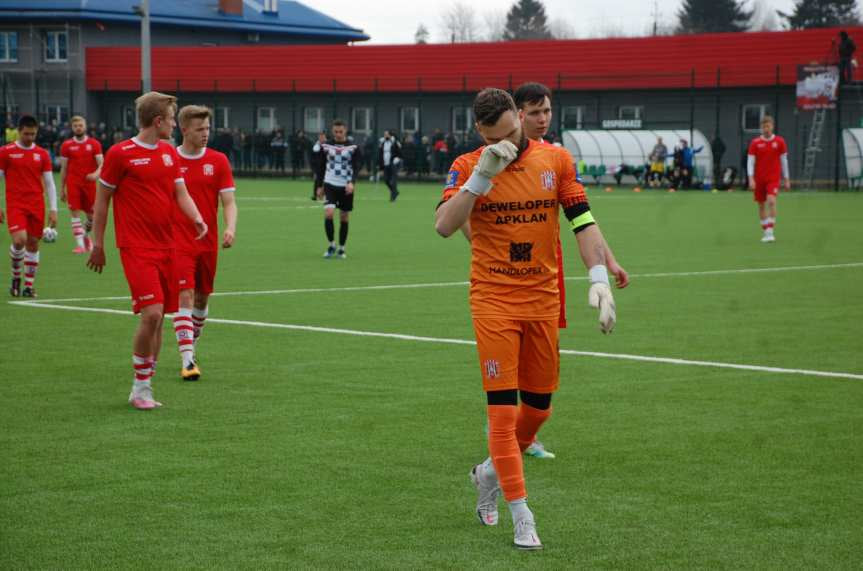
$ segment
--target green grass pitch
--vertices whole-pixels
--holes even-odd
[[[467,477],[471,465],[485,458],[484,403],[474,347],[433,339],[473,340],[465,285],[440,285],[467,280],[469,247],[460,235],[444,241],[432,229],[439,187],[404,183],[398,203],[390,204],[383,184],[359,183],[346,260],[324,260],[322,210],[308,199],[310,182],[239,180],[237,197],[240,211],[236,248],[221,253],[217,290],[244,294],[212,297],[208,324],[198,350],[204,378],[198,383],[181,383],[174,334],[167,326],[154,389],[164,408],[147,414],[127,406],[134,317],[102,310],[128,310],[127,292],[116,250],[111,246],[105,275],[92,274],[73,253],[67,211],[61,210],[59,243],[44,245],[37,285],[41,307],[0,303],[0,569],[65,569],[509,568],[858,569],[863,551],[863,194],[793,193],[781,195],[775,244],[761,244],[755,205],[747,193],[589,191],[593,210],[618,258],[633,276],[629,289],[617,290],[618,328],[607,338],[599,333],[573,236],[564,235],[570,327],[561,334],[561,349],[851,374],[842,377],[564,354],[561,361],[562,386],[541,438],[559,457],[552,461],[525,459],[527,486],[545,551],[525,554],[512,549],[512,524],[503,503],[499,528],[483,528],[473,515],[475,493]],[[423,340],[279,327],[303,326],[431,338]],[[367,288],[394,284],[433,284],[414,288]],[[0,273],[8,284],[7,261]]]

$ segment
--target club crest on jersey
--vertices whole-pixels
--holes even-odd
[[[206,176],[213,176],[214,174],[214,165],[208,163],[203,165],[203,174]]]
[[[455,186],[457,180],[459,175],[459,172],[455,170],[450,170],[446,182],[446,186],[449,187]]]
[[[86,148],[86,151],[91,151],[92,149],[92,145],[88,144],[87,144],[85,148]]]
[[[497,378],[500,373],[500,363],[496,360],[490,359],[484,361],[483,365],[487,378],[492,379]]]
[[[555,175],[554,171],[548,170],[544,170],[540,175],[541,182],[542,186],[545,190],[553,190],[555,186]]]
[[[162,156],[163,162],[165,166],[169,167],[173,166],[173,162],[172,157],[168,154],[162,154]]]
[[[39,154],[34,153],[32,156],[33,156],[34,161],[39,162],[41,162],[41,155]]]
[[[778,144],[775,142],[774,141],[771,145],[774,149],[778,148]]]

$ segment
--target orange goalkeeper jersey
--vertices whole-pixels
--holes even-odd
[[[493,179],[493,187],[489,194],[477,199],[470,217],[472,254],[470,288],[471,311],[474,317],[498,317],[531,320],[557,319],[560,312],[556,251],[559,234],[559,209],[588,203],[583,186],[578,181],[569,153],[564,148],[529,141],[529,145],[515,161]],[[442,199],[446,201],[456,194],[472,173],[481,155],[481,148],[457,158],[451,167]]]

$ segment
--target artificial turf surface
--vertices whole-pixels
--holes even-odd
[[[59,243],[44,245],[37,285],[41,307],[0,303],[0,569],[157,568],[597,568],[858,569],[863,548],[863,379],[564,355],[555,412],[540,435],[557,460],[525,459],[528,490],[545,551],[525,554],[512,549],[512,524],[503,503],[499,528],[483,528],[473,514],[475,494],[466,474],[485,455],[484,404],[475,349],[469,345],[282,327],[286,325],[460,340],[472,340],[465,285],[434,285],[467,280],[470,247],[460,235],[444,241],[432,229],[439,187],[404,183],[397,203],[389,203],[384,185],[358,184],[346,260],[325,260],[321,204],[309,201],[310,182],[238,180],[239,225],[236,248],[221,253],[217,290],[231,295],[213,297],[199,353],[204,378],[196,383],[182,383],[173,332],[167,326],[154,389],[165,407],[147,414],[128,407],[133,316],[90,310],[128,310],[127,291],[116,251],[111,247],[105,275],[92,274],[73,253],[67,212],[61,210]],[[776,244],[761,244],[755,206],[748,193],[659,192],[589,191],[594,213],[621,263],[633,276],[629,288],[615,291],[619,325],[610,337],[599,334],[595,311],[587,308],[585,274],[571,235],[564,238],[571,327],[561,333],[561,349],[848,373],[863,377],[863,195],[796,192],[780,196]],[[424,287],[364,289],[369,286],[406,284]],[[51,302],[55,298],[121,298]]]

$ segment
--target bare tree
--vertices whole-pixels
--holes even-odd
[[[776,11],[766,0],[754,0],[752,5],[753,13],[750,29],[753,31],[771,31],[780,29],[780,26]]]
[[[459,0],[454,2],[441,14],[440,27],[443,42],[472,42],[479,41],[480,37],[476,13],[473,7],[463,0]]]
[[[414,36],[416,44],[424,44],[428,43],[429,33],[428,29],[426,28],[424,24],[420,23],[416,31]]]
[[[506,25],[506,11],[490,11],[484,13],[483,18],[486,32],[484,36],[487,41],[494,42],[503,41]]]
[[[570,21],[562,17],[558,17],[551,20],[548,25],[548,28],[551,33],[553,38],[558,39],[573,39],[577,38],[577,33],[575,28]]]

